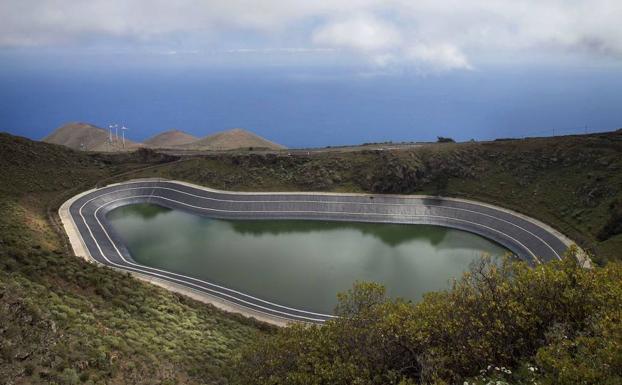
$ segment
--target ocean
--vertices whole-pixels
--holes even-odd
[[[422,76],[415,74],[364,74],[346,70],[324,71],[283,68],[256,70],[224,69],[158,70],[122,69],[70,70],[37,68],[21,69],[17,67],[3,70],[0,76],[0,130],[39,140],[63,123],[82,120],[105,128],[111,122],[127,125],[129,139],[141,141],[161,131],[176,128],[200,136],[235,127],[242,127],[289,147],[317,147],[390,141],[434,141],[439,136],[451,137],[459,141],[531,136],[542,136],[613,130],[622,127],[622,71],[613,69],[498,69],[494,71],[479,70]]]

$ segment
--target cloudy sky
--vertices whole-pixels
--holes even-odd
[[[0,53],[59,52],[99,54],[183,55],[186,62],[233,61],[256,63],[294,63],[298,62],[322,64],[349,63],[379,71],[410,69],[423,73],[440,73],[477,70],[491,62],[503,64],[528,61],[581,62],[596,65],[618,66],[622,61],[622,0],[329,0],[325,1],[275,0],[250,1],[234,0],[4,0],[0,2]]]

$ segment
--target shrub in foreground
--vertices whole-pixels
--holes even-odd
[[[236,357],[234,380],[245,384],[419,384],[487,383],[492,380],[510,383],[545,383],[622,384],[622,265],[611,263],[603,268],[588,270],[578,267],[573,256],[569,254],[561,261],[530,268],[526,264],[507,260],[498,265],[484,256],[450,290],[428,294],[418,304],[386,298],[384,287],[371,283],[359,283],[351,290],[341,295],[336,312],[340,317],[321,326],[292,325],[247,347]]]

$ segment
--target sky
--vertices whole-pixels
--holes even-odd
[[[280,0],[245,1],[235,0],[4,0],[0,2],[0,68],[5,74],[4,85],[8,78],[26,78],[30,75],[44,76],[54,70],[125,74],[133,72],[151,73],[155,82],[161,74],[172,74],[182,71],[202,72],[208,77],[218,73],[238,73],[281,71],[294,80],[329,81],[347,76],[358,79],[428,79],[432,82],[457,76],[483,77],[487,74],[514,73],[529,70],[536,72],[594,73],[599,79],[604,72],[615,78],[622,74],[622,1],[616,0],[319,0],[312,1]],[[18,130],[19,122],[12,116],[8,130]]]

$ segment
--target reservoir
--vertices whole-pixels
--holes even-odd
[[[450,288],[451,279],[459,277],[484,252],[496,258],[509,252],[500,245],[472,233],[437,226],[321,221],[265,220],[227,220],[213,219],[163,207],[153,204],[135,204],[115,208],[106,217],[124,242],[136,263],[197,278],[281,305],[324,314],[332,314],[336,302],[336,294],[350,288],[355,281],[373,281],[385,285],[389,296],[418,301],[425,292]]]

